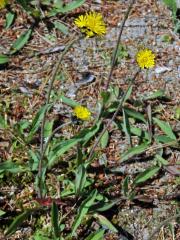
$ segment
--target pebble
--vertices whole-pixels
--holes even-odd
[[[157,67],[155,68],[155,72],[156,74],[160,74],[168,71],[168,72],[172,70],[173,69],[163,66],[161,67]]]

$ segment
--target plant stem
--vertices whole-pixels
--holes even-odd
[[[128,87],[119,103],[119,104],[115,112],[112,117],[108,122],[106,126],[105,126],[103,130],[95,142],[90,152],[88,159],[88,161],[90,161],[93,155],[95,149],[99,143],[102,137],[108,128],[114,120],[121,109],[122,109],[124,101],[128,92],[130,88],[133,84],[135,80],[138,75],[140,70],[138,70],[135,74],[133,78],[130,82]]]
[[[49,104],[50,100],[51,93],[55,79],[62,61],[64,57],[69,50],[72,46],[79,38],[79,37],[77,38],[73,38],[70,42],[66,47],[62,54],[60,56],[53,71],[51,79],[49,83],[48,91],[47,92],[46,105]],[[40,157],[38,169],[39,184],[38,195],[41,199],[42,195],[41,183],[42,179],[42,166],[43,158],[45,153],[44,148],[44,143],[43,145],[44,139],[44,130],[47,113],[48,111],[46,110],[43,117],[41,126],[41,130],[40,147]],[[46,144],[47,145],[46,148],[49,146]],[[49,145],[49,142],[48,143]]]
[[[125,14],[124,18],[120,27],[118,38],[115,49],[113,53],[112,61],[111,62],[111,66],[108,77],[107,82],[105,87],[105,91],[107,91],[108,88],[110,83],[113,71],[115,66],[117,53],[118,51],[119,46],[121,39],[122,34],[126,21],[127,20],[130,13],[132,7],[135,2],[135,0],[131,0],[131,1],[128,8],[126,13]]]

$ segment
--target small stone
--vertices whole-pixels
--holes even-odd
[[[157,67],[155,68],[155,72],[156,74],[160,74],[168,71],[168,72],[172,70],[173,69],[163,66],[161,67]]]
[[[20,87],[19,89],[21,92],[22,93],[27,95],[31,95],[30,91],[26,88],[24,87]]]

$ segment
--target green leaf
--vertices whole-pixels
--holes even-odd
[[[164,166],[169,164],[169,162],[163,158],[163,157],[158,154],[156,154],[155,158],[157,161],[159,166],[162,166],[160,165]]]
[[[129,120],[125,111],[124,112],[124,108],[122,109],[123,113],[123,126],[124,124],[123,128],[124,128],[127,139],[130,146],[132,146],[131,132]]]
[[[21,35],[13,44],[11,47],[10,54],[13,54],[17,52],[21,49],[23,48],[30,38],[32,33],[32,29],[29,29],[22,34]]]
[[[66,13],[75,9],[78,7],[79,7],[86,1],[84,0],[77,0],[73,1],[65,5],[60,2],[61,3],[57,2],[54,4],[54,8],[52,9],[48,15],[49,16],[54,16],[59,13]]]
[[[29,6],[29,2],[33,1],[31,0],[16,0],[24,9],[26,12],[31,13],[33,10],[34,9]]]
[[[152,166],[154,167],[151,167],[147,169],[143,172],[139,174],[138,174],[133,183],[135,185],[142,183],[154,176],[160,169],[160,167],[156,166]]]
[[[85,0],[76,0],[74,1],[73,1],[65,5],[64,7],[60,8],[60,12],[62,13],[66,13],[71,11],[79,7],[83,4],[84,4]]]
[[[125,180],[124,178],[122,189],[125,197],[127,197],[128,196],[129,188],[130,177],[128,176],[126,176]]]
[[[132,109],[125,107],[124,106],[124,110],[127,115],[133,118],[141,121],[145,123],[146,123],[146,121],[143,115],[143,114],[140,113]]]
[[[44,136],[45,138],[49,137],[52,132],[54,121],[54,120],[50,121],[46,121],[44,128]]]
[[[128,90],[125,96],[123,101],[124,103],[129,99],[131,94],[132,94],[133,85],[131,85]]]
[[[103,212],[108,210],[112,208],[113,206],[119,202],[119,200],[113,200],[115,201],[106,202],[102,201],[97,203],[98,204],[95,204],[89,208],[89,212],[93,212],[94,213],[99,212]],[[97,198],[96,199],[97,201]]]
[[[30,156],[30,159],[29,164],[32,171],[37,171],[38,170],[39,160],[40,157],[37,152],[33,151],[30,149],[28,152]]]
[[[9,62],[9,57],[5,55],[0,54],[0,65],[3,64],[5,64]]]
[[[87,174],[86,173],[86,169],[82,163],[81,165],[79,165],[76,171],[75,185],[75,189],[76,193],[77,196],[81,194],[83,191],[86,181]]]
[[[65,25],[57,21],[56,21],[53,23],[56,29],[60,30],[63,34],[67,35],[69,30],[68,31],[68,27]]]
[[[117,233],[118,231],[113,225],[106,217],[99,214],[94,214],[93,216],[97,219],[102,226],[104,229],[104,227],[108,229],[113,232]]]
[[[104,238],[104,234],[105,230],[101,229],[99,230],[95,231],[97,232],[92,233],[86,238],[84,239],[87,240],[103,240]]]
[[[4,211],[0,210],[0,217],[4,215],[5,214],[7,213],[5,212]]]
[[[174,12],[172,13],[176,13],[177,9],[177,7],[176,0],[163,0],[163,2]]]
[[[54,202],[52,203],[51,212],[51,218],[52,226],[54,231],[54,235],[57,239],[59,236],[59,222],[58,224],[59,220],[58,222],[59,219],[58,208],[56,203]]]
[[[15,218],[8,228],[5,233],[6,237],[7,235],[9,236],[13,234],[17,229],[29,216],[32,211],[33,210],[25,210],[25,211],[16,217]]]
[[[4,129],[7,128],[7,124],[5,119],[1,114],[0,117],[0,129]]]
[[[49,153],[47,157],[48,157],[48,167],[52,167],[56,160],[57,159],[63,154],[78,143],[83,142],[84,144],[87,142],[98,132],[101,125],[101,121],[98,121],[93,127],[89,129],[85,129],[81,131],[78,135],[71,139],[62,141],[56,145],[52,147],[52,148]]]
[[[102,137],[100,141],[100,144],[102,148],[106,148],[107,145],[109,140],[109,132],[106,130]]]
[[[145,131],[140,128],[134,127],[135,126],[130,126],[130,129],[131,135],[139,136],[137,137],[143,138],[147,140],[150,140],[150,137],[147,131]],[[124,124],[120,123],[117,124],[120,129],[125,132],[125,129]]]
[[[144,97],[143,96],[143,100],[147,100],[160,98],[165,96],[165,91],[163,90],[158,90],[148,96]]]
[[[49,110],[52,106],[52,104],[47,104],[49,105],[46,105],[40,108],[40,109],[37,113],[34,119],[33,120],[31,127],[31,129],[27,138],[27,141],[31,141],[32,138],[40,126],[40,124],[44,116],[45,112]]]
[[[180,106],[178,106],[177,108],[176,106],[174,117],[178,120],[180,120]]]
[[[156,123],[167,136],[174,140],[176,140],[176,137],[172,130],[170,125],[169,124],[169,123],[163,121],[156,118],[153,118],[154,123]]]
[[[155,134],[154,139],[157,141],[155,142],[161,143],[170,144],[168,143],[174,142],[174,145],[176,145],[176,141],[172,139],[166,135],[160,135],[156,136]]]
[[[81,223],[86,214],[88,213],[89,209],[93,204],[96,198],[97,192],[97,191],[95,188],[90,194],[82,203],[79,210],[74,222],[72,226],[72,237]]]
[[[12,24],[15,18],[16,14],[12,12],[8,12],[6,15],[6,21],[5,28],[8,29]]]
[[[53,240],[47,237],[43,235],[45,234],[47,234],[43,232],[43,233],[37,231],[33,236],[33,240]]]
[[[28,170],[26,169],[15,163],[9,160],[8,161],[2,162],[0,164],[0,173],[7,172],[14,173],[18,173],[23,172]]]
[[[63,7],[63,11],[62,12],[64,13],[69,12],[79,7],[86,2],[84,1],[86,0],[77,0],[73,1],[67,4]]]
[[[60,96],[60,101],[61,101],[65,104],[71,107],[75,107],[81,104],[79,104],[79,103],[71,99],[64,96]]]
[[[121,157],[121,162],[125,161],[131,158],[136,155],[143,153],[148,147],[149,146],[149,142],[146,142],[142,144],[131,148],[128,150],[126,151],[128,152],[123,153]]]
[[[106,91],[107,92],[102,91],[104,92],[101,92],[102,101],[104,106],[110,101],[111,93]]]

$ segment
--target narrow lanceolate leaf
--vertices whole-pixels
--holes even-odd
[[[63,34],[67,35],[69,30],[68,31],[68,27],[65,25],[57,21],[56,21],[53,23],[56,29],[60,30]]]
[[[15,17],[15,13],[11,12],[8,12],[6,15],[6,23],[5,28],[7,29],[11,26],[13,22]]]
[[[105,216],[98,214],[94,214],[94,216],[99,222],[102,226],[103,227],[108,229],[113,232],[118,232],[118,231],[114,226]]]
[[[0,54],[0,65],[3,64],[5,64],[9,62],[9,57],[5,55]]]
[[[75,107],[81,104],[79,104],[79,103],[71,99],[66,97],[63,95],[60,96],[60,101],[61,101],[65,104],[71,107]]]
[[[65,13],[73,10],[81,6],[85,1],[86,0],[75,0],[67,4],[62,8],[61,9],[60,13],[61,11],[61,13]]]
[[[173,146],[174,144],[174,147],[177,143],[177,141],[176,140],[172,140],[171,138],[166,135],[155,135],[154,138],[156,141],[157,142],[159,143],[160,141],[160,143],[169,144]]]
[[[129,98],[132,92],[133,86],[131,85],[128,90],[124,98],[123,102],[125,103]]]
[[[47,157],[48,157],[48,167],[52,167],[53,165],[59,157],[71,148],[80,142],[81,142],[84,144],[87,142],[98,132],[102,122],[100,121],[98,121],[93,127],[89,129],[85,129],[81,131],[78,135],[71,139],[62,141],[53,147],[49,153]]]
[[[47,105],[46,105],[40,108],[40,109],[37,113],[34,119],[33,120],[31,127],[31,129],[28,136],[27,141],[30,141],[40,126],[40,124],[43,118],[46,111],[49,110],[52,105],[53,104],[49,104]]]
[[[0,217],[4,215],[5,214],[7,213],[5,212],[4,211],[0,210]]]
[[[133,183],[135,185],[142,183],[154,176],[160,169],[160,167],[156,166],[152,166],[154,167],[151,167],[147,169],[143,172],[139,174],[138,174]]]
[[[132,146],[132,142],[131,135],[130,125],[128,117],[125,111],[124,112],[124,108],[122,109],[123,113],[123,127],[125,131],[125,132],[128,142],[129,145]]]
[[[144,118],[143,114],[142,114],[138,112],[133,109],[132,109],[125,107],[124,110],[127,115],[133,118],[141,121],[145,123],[146,123],[146,119]]]
[[[23,33],[13,44],[10,51],[10,54],[13,54],[17,52],[25,46],[30,38],[32,33],[32,29],[29,29]]]
[[[120,201],[119,200],[115,200],[114,201],[106,202],[101,201],[103,202],[97,202],[99,203],[95,204],[91,207],[90,207],[89,211],[94,213],[97,212],[102,212],[106,211],[110,209],[116,204]]]
[[[101,229],[99,230],[95,231],[97,232],[92,233],[86,238],[84,239],[87,240],[103,240],[104,238],[104,234],[105,230]]]
[[[102,137],[100,141],[101,147],[104,148],[107,146],[109,139],[109,132],[106,130]]]
[[[29,215],[32,211],[25,210],[24,212],[17,216],[8,228],[6,232],[5,231],[5,235],[9,235],[8,236],[12,235],[23,222],[27,219]]]
[[[72,237],[81,223],[83,219],[88,212],[90,207],[91,207],[95,200],[97,194],[97,190],[95,190],[97,189],[93,190],[90,194],[82,203],[79,210],[72,227]]]
[[[154,123],[156,123],[161,129],[165,134],[173,140],[176,140],[176,137],[172,130],[170,125],[169,124],[169,123],[163,121],[156,118],[153,118]]]
[[[125,197],[129,196],[128,195],[129,186],[130,178],[129,176],[125,176],[127,177],[124,179],[122,189]]]
[[[154,99],[164,97],[165,95],[165,91],[163,90],[158,90],[156,91],[148,96],[147,96],[142,99],[147,100]]]
[[[121,158],[121,162],[125,161],[133,157],[134,156],[142,153],[145,152],[145,151],[148,147],[149,146],[149,142],[144,143],[142,144],[129,149],[128,151],[123,154],[122,154]]]
[[[86,170],[83,164],[79,165],[79,166],[76,172],[75,184],[75,188],[76,194],[77,195],[81,194],[84,188],[86,181]]]
[[[59,217],[57,204],[53,201],[51,209],[51,219],[52,225],[54,232],[54,236],[57,238],[59,235],[59,226],[58,219]]]

